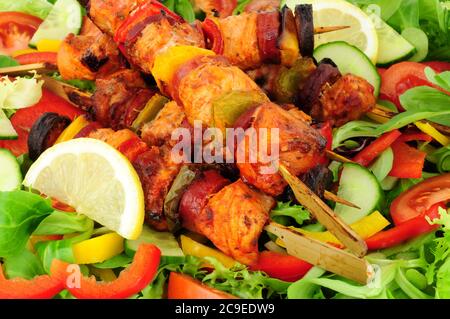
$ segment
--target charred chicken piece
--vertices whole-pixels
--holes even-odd
[[[267,103],[260,106],[249,114],[244,114],[237,124],[247,129],[245,138],[238,142],[236,159],[245,154],[245,160],[240,160],[237,164],[243,180],[270,195],[275,196],[280,195],[287,185],[282,177],[272,165],[278,161],[289,169],[291,173],[297,176],[306,172],[315,166],[317,158],[323,154],[327,141],[298,114],[284,109],[272,103]],[[279,130],[279,141],[271,137],[261,146],[261,132],[263,128],[269,130],[273,128]],[[250,136],[251,130],[256,133],[257,143],[251,142]],[[251,154],[257,154],[257,161],[251,161]],[[279,150],[278,158],[273,158],[277,155],[271,152]]]
[[[317,165],[306,173],[300,176],[300,179],[316,194],[320,197],[324,199],[324,192],[331,188],[332,184],[333,178],[332,172],[325,166],[321,165]]]
[[[119,27],[125,20],[134,9],[139,5],[146,2],[148,0],[90,0],[87,9],[89,15],[92,21],[104,32],[112,36]]]
[[[148,145],[153,146],[161,146],[165,144],[171,144],[177,141],[171,141],[171,136],[173,131],[178,128],[183,126],[186,119],[186,115],[183,109],[179,104],[174,101],[170,101],[172,102],[167,103],[154,120],[146,124],[142,129],[141,137]]]
[[[120,55],[117,47],[110,37],[104,34],[100,34],[96,36],[76,36],[70,33],[63,42],[58,52],[58,57],[57,61],[59,71],[64,79],[68,80],[73,79],[93,80],[98,77],[111,73],[123,67],[124,64]]]
[[[256,263],[258,258],[258,240],[266,223],[269,219],[269,212],[274,207],[275,203],[274,199],[258,191],[251,188],[241,180],[225,187],[211,198],[208,203],[202,211],[196,223],[202,234],[212,241],[216,247],[226,254],[240,262],[247,265],[251,265]]]
[[[263,93],[256,83],[251,80],[243,71],[236,67],[231,65],[222,57],[207,56],[199,58],[187,63],[177,71],[177,74],[172,84],[172,97],[180,102],[183,106],[190,124],[193,125],[195,120],[202,121],[203,125],[213,127],[213,102],[225,94],[235,91],[246,92],[254,91]]]
[[[148,101],[154,93],[154,91],[147,89],[143,80],[138,72],[130,70],[121,70],[105,78],[97,79],[96,84],[96,91],[92,97],[94,107],[93,112],[96,120],[106,127],[110,127],[114,129],[120,129],[130,127],[132,123]]]
[[[348,122],[359,119],[366,113],[373,109],[376,104],[376,99],[374,95],[374,89],[372,85],[364,79],[348,73],[341,78],[329,88],[324,91],[319,99],[319,103],[314,104],[310,115],[315,119],[323,122],[330,121],[333,125],[338,127],[343,125]]]

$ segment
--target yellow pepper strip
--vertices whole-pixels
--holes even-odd
[[[175,46],[170,48],[163,53],[159,54],[156,58],[152,70],[152,74],[157,82],[160,89],[164,88],[165,84],[170,83],[174,74],[179,68],[181,66],[187,62],[197,57],[204,56],[214,55],[216,54],[212,51],[196,47],[188,46]]]
[[[101,269],[93,267],[90,267],[90,272],[97,277],[98,277],[104,282],[111,282],[117,279],[117,277],[113,271],[111,270],[113,269]]]
[[[85,127],[90,123],[86,118],[84,115],[83,115],[76,118],[61,134],[58,138],[55,143],[56,144],[71,140]]]
[[[450,145],[450,138],[444,135],[438,131],[438,130],[428,123],[419,121],[414,123],[418,129],[432,137],[438,142],[444,146]]]
[[[14,58],[15,57],[26,54],[38,52],[37,50],[33,49],[22,49],[20,50],[14,51],[11,56]]]
[[[72,247],[75,260],[76,264],[88,264],[99,263],[111,258],[121,253],[124,249],[124,239],[116,233],[111,233],[104,235],[87,240],[73,245]]]
[[[182,249],[185,255],[189,255],[201,258],[208,257],[212,257],[216,259],[222,263],[225,267],[230,268],[237,262],[228,256],[217,250],[209,247],[197,242],[190,238],[186,236],[182,235],[181,238],[181,243]]]
[[[37,44],[37,50],[41,52],[58,52],[60,47],[63,41],[57,40],[41,39]]]
[[[352,224],[351,227],[354,231],[364,239],[369,238],[381,231],[390,224],[386,218],[382,216],[380,212],[377,211]],[[320,241],[339,246],[343,246],[339,240],[332,234],[328,231],[322,232],[314,232],[306,231],[302,229],[291,227],[294,230],[306,236]],[[285,247],[284,243],[278,238],[276,242],[279,246]]]

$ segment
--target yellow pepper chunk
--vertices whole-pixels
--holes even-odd
[[[58,40],[43,39],[39,41],[36,46],[38,51],[43,52],[58,52],[60,47],[62,43],[62,41]]]
[[[414,123],[415,125],[418,129],[434,138],[435,140],[444,146],[450,145],[450,138],[444,135],[438,131],[438,130],[428,123],[419,121]]]
[[[56,144],[64,142],[71,140],[85,127],[90,123],[86,118],[84,115],[83,115],[76,118],[61,134],[58,138],[55,143]]]
[[[365,217],[358,221],[354,223],[350,226],[354,231],[364,239],[369,238],[381,231],[391,223],[377,211],[376,211],[370,215]],[[307,237],[311,238],[334,245],[343,246],[339,240],[331,233],[329,231],[321,232],[314,232],[306,231],[302,229],[291,227],[294,230],[306,236]],[[284,243],[278,238],[276,242],[279,246],[285,247]]]
[[[170,83],[172,79],[175,72],[185,63],[197,57],[201,56],[205,56],[216,55],[213,51],[191,46],[175,46],[160,54],[156,58],[152,69],[152,73],[160,88],[162,91],[165,86],[164,84]]]
[[[93,238],[73,245],[72,247],[75,260],[76,264],[88,264],[99,263],[118,255],[124,250],[124,240],[121,236],[116,233],[109,233],[104,235]]]
[[[208,257],[212,257],[216,259],[224,265],[225,267],[230,268],[237,262],[230,257],[217,250],[204,245],[186,236],[182,235],[181,238],[181,243],[182,249],[185,255],[189,255],[201,258]]]
[[[18,50],[13,52],[11,56],[14,58],[15,57],[26,54],[38,52],[37,50],[33,49],[21,49],[23,50]]]

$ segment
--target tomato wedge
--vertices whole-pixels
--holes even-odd
[[[173,272],[172,271],[169,278],[168,289],[168,299],[236,299],[238,298],[232,295],[210,287],[193,278],[189,276]]]
[[[62,281],[47,275],[38,276],[30,280],[27,280],[22,278],[6,279],[0,263],[0,299],[50,299],[60,292],[64,287]]]
[[[314,266],[302,260],[290,255],[278,253],[270,251],[264,251],[260,253],[260,255],[257,264],[251,267],[252,270],[256,270],[263,271],[271,277],[290,282],[294,282],[304,277],[304,275]]]
[[[428,65],[414,62],[402,62],[392,66],[384,72],[381,72],[382,78],[382,83],[380,91],[380,98],[386,100],[393,102],[399,110],[404,111],[403,107],[401,106],[399,98],[403,93],[412,88],[419,86],[426,86],[433,87],[442,91],[445,93],[450,94],[441,88],[429,82],[425,74],[425,69]]]
[[[27,49],[29,41],[39,26],[43,22],[40,18],[20,12],[0,12],[0,55],[10,55],[14,52],[20,50]]]
[[[157,272],[159,266],[161,253],[157,247],[151,244],[141,244],[138,248],[132,263],[128,268],[121,272],[118,278],[111,282],[97,282],[95,277],[87,278],[81,275],[79,287],[72,287],[67,279],[69,275],[66,271],[69,264],[59,260],[54,261],[51,268],[52,277],[57,278],[65,283],[65,288],[69,290],[72,295],[80,299],[122,299],[130,297],[145,288],[154,278]]]
[[[16,56],[15,59],[22,65],[38,63],[49,63],[55,65],[57,65],[57,53],[55,52],[32,52],[34,53],[29,53]]]
[[[431,207],[437,203],[446,202],[450,201],[450,173],[449,173],[428,179],[416,185],[396,198],[393,202],[390,208],[390,213],[395,225],[399,225],[407,221],[423,214]]]
[[[445,208],[444,204],[440,203],[434,205],[424,214],[408,220],[386,231],[380,232],[365,241],[369,250],[375,250],[384,249],[398,245],[408,240],[433,231],[440,227],[437,225],[433,225],[429,223],[426,217],[428,217],[431,221],[440,217],[439,208]]]
[[[28,152],[28,148],[27,143],[29,131],[36,120],[45,112],[54,112],[58,114],[67,116],[72,120],[78,116],[84,114],[82,110],[77,108],[60,97],[45,89],[43,89],[43,94],[41,100],[35,105],[31,107],[18,110],[12,117],[11,121],[18,134],[18,139],[14,140],[0,140],[0,148],[8,148],[16,157]]]
[[[353,158],[353,161],[363,166],[368,166],[374,160],[383,152],[387,149],[401,136],[401,131],[395,130],[384,134],[377,139],[359,153]]]

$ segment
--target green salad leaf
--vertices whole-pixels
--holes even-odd
[[[12,12],[10,11],[26,13],[40,18],[44,20],[52,9],[52,5],[49,1],[45,0],[2,0],[0,3],[0,12]]]
[[[69,213],[56,210],[53,212],[41,222],[33,234],[36,235],[53,235],[57,234],[60,235],[71,234],[75,233],[84,232],[88,230],[92,227],[92,222],[87,216],[74,213]]]
[[[364,121],[351,121],[335,130],[333,134],[333,139],[332,148],[335,149],[341,146],[343,146],[345,141],[357,137],[377,137],[380,135],[379,130],[380,125],[372,122]]]
[[[16,191],[12,192],[0,192],[0,257],[5,257],[12,256],[23,250],[30,236],[44,218],[50,214],[53,210],[50,201],[42,198],[41,196],[25,191]]]
[[[126,267],[132,262],[133,258],[125,254],[122,254],[115,256],[101,263],[93,264],[93,267],[101,269],[107,269],[124,268]]]
[[[27,249],[23,249],[22,251],[4,259],[4,267],[6,276],[10,279],[18,277],[27,279],[31,279],[36,276],[41,275],[45,273],[40,259],[37,256]]]
[[[4,55],[0,55],[0,68],[10,67],[14,66],[18,66],[19,64],[16,60],[9,56]]]
[[[298,225],[302,225],[306,221],[310,220],[311,217],[309,211],[301,205],[291,205],[291,202],[284,203],[282,202],[278,202],[276,207],[270,212],[271,219],[275,221],[281,217],[289,217],[293,219]]]

